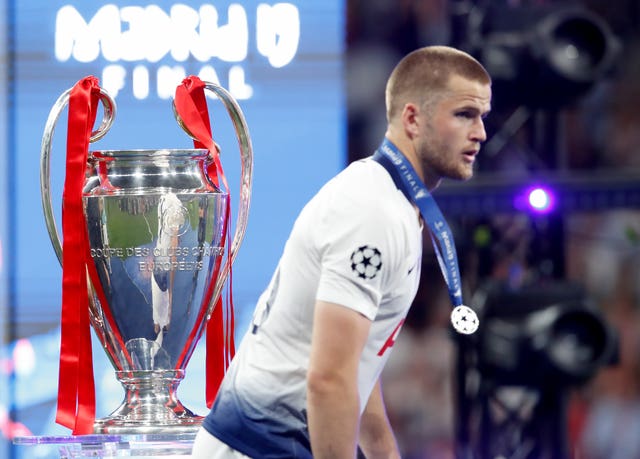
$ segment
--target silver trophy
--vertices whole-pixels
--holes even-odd
[[[95,421],[94,433],[188,433],[197,430],[203,419],[183,406],[176,395],[177,387],[185,375],[185,369],[220,294],[245,232],[250,202],[253,158],[250,139],[244,116],[232,96],[220,86],[205,82],[205,88],[213,92],[224,105],[233,122],[241,156],[240,196],[238,200],[236,224],[229,255],[224,253],[223,235],[225,228],[228,195],[207,182],[205,170],[211,159],[206,149],[113,150],[89,152],[87,176],[83,192],[84,214],[88,231],[90,249],[98,279],[88,275],[91,325],[115,369],[115,375],[126,391],[123,403],[107,417]],[[58,117],[69,101],[70,89],[54,103],[45,127],[41,153],[41,194],[47,229],[57,256],[62,264],[62,248],[51,203],[50,182],[50,156],[53,133]],[[90,141],[95,142],[107,133],[115,117],[115,102],[105,91],[100,90],[104,113],[100,126],[92,133]],[[176,113],[177,122],[190,134]]]

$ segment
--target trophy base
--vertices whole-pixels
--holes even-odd
[[[162,434],[166,433],[179,434],[196,432],[201,425],[204,418],[195,414],[182,405],[178,399],[176,393],[177,386],[184,375],[183,371],[168,370],[156,370],[152,371],[116,371],[116,376],[124,386],[126,394],[121,406],[108,416],[94,421],[94,434]]]
[[[134,434],[132,435],[145,434],[187,434],[196,433],[199,429],[202,423],[203,418],[198,415],[190,419],[184,419],[171,423],[167,422],[151,423],[147,421],[135,421],[114,417],[108,417],[98,420],[94,424],[94,433],[99,434],[121,435]]]

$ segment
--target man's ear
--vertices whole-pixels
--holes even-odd
[[[404,107],[402,113],[402,121],[404,130],[406,134],[409,138],[413,138],[418,136],[419,132],[419,115],[420,115],[418,107],[412,103],[407,103]]]

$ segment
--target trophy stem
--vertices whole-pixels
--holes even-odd
[[[188,433],[197,431],[201,424],[203,417],[196,415],[182,405],[177,396],[177,389],[179,384],[184,377],[184,370],[146,370],[142,371],[116,371],[116,376],[126,390],[123,404],[107,417],[97,420],[94,425],[94,432],[106,434],[149,434],[170,432],[175,433]]]

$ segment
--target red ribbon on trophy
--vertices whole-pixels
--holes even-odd
[[[222,167],[219,148],[213,139],[206,99],[204,91],[206,87],[205,83],[196,76],[188,76],[176,89],[174,102],[176,110],[183,123],[194,139],[194,148],[204,148],[208,150],[212,160],[206,172],[210,180],[218,187],[221,180],[228,193],[229,189]],[[225,301],[219,296],[206,326],[206,400],[208,408],[212,405],[223,377],[235,352],[234,333],[234,318],[232,294],[232,283],[231,266],[229,266],[229,284],[228,295]],[[225,229],[223,234],[222,245],[227,241],[227,263],[231,263],[230,245],[227,236],[230,214],[230,196],[227,202]],[[213,293],[215,282],[210,282],[206,298],[210,300]],[[219,262],[214,271],[214,280],[219,273],[220,267]]]
[[[63,240],[63,262],[61,329],[61,344],[59,374],[58,399],[56,422],[73,430],[73,434],[88,434],[93,432],[93,423],[95,419],[95,388],[94,384],[88,296],[87,264],[91,262],[88,249],[88,237],[83,211],[82,190],[85,179],[89,143],[100,97],[100,89],[97,78],[90,76],[79,81],[71,90],[69,100],[66,171],[63,194],[62,222]]]

